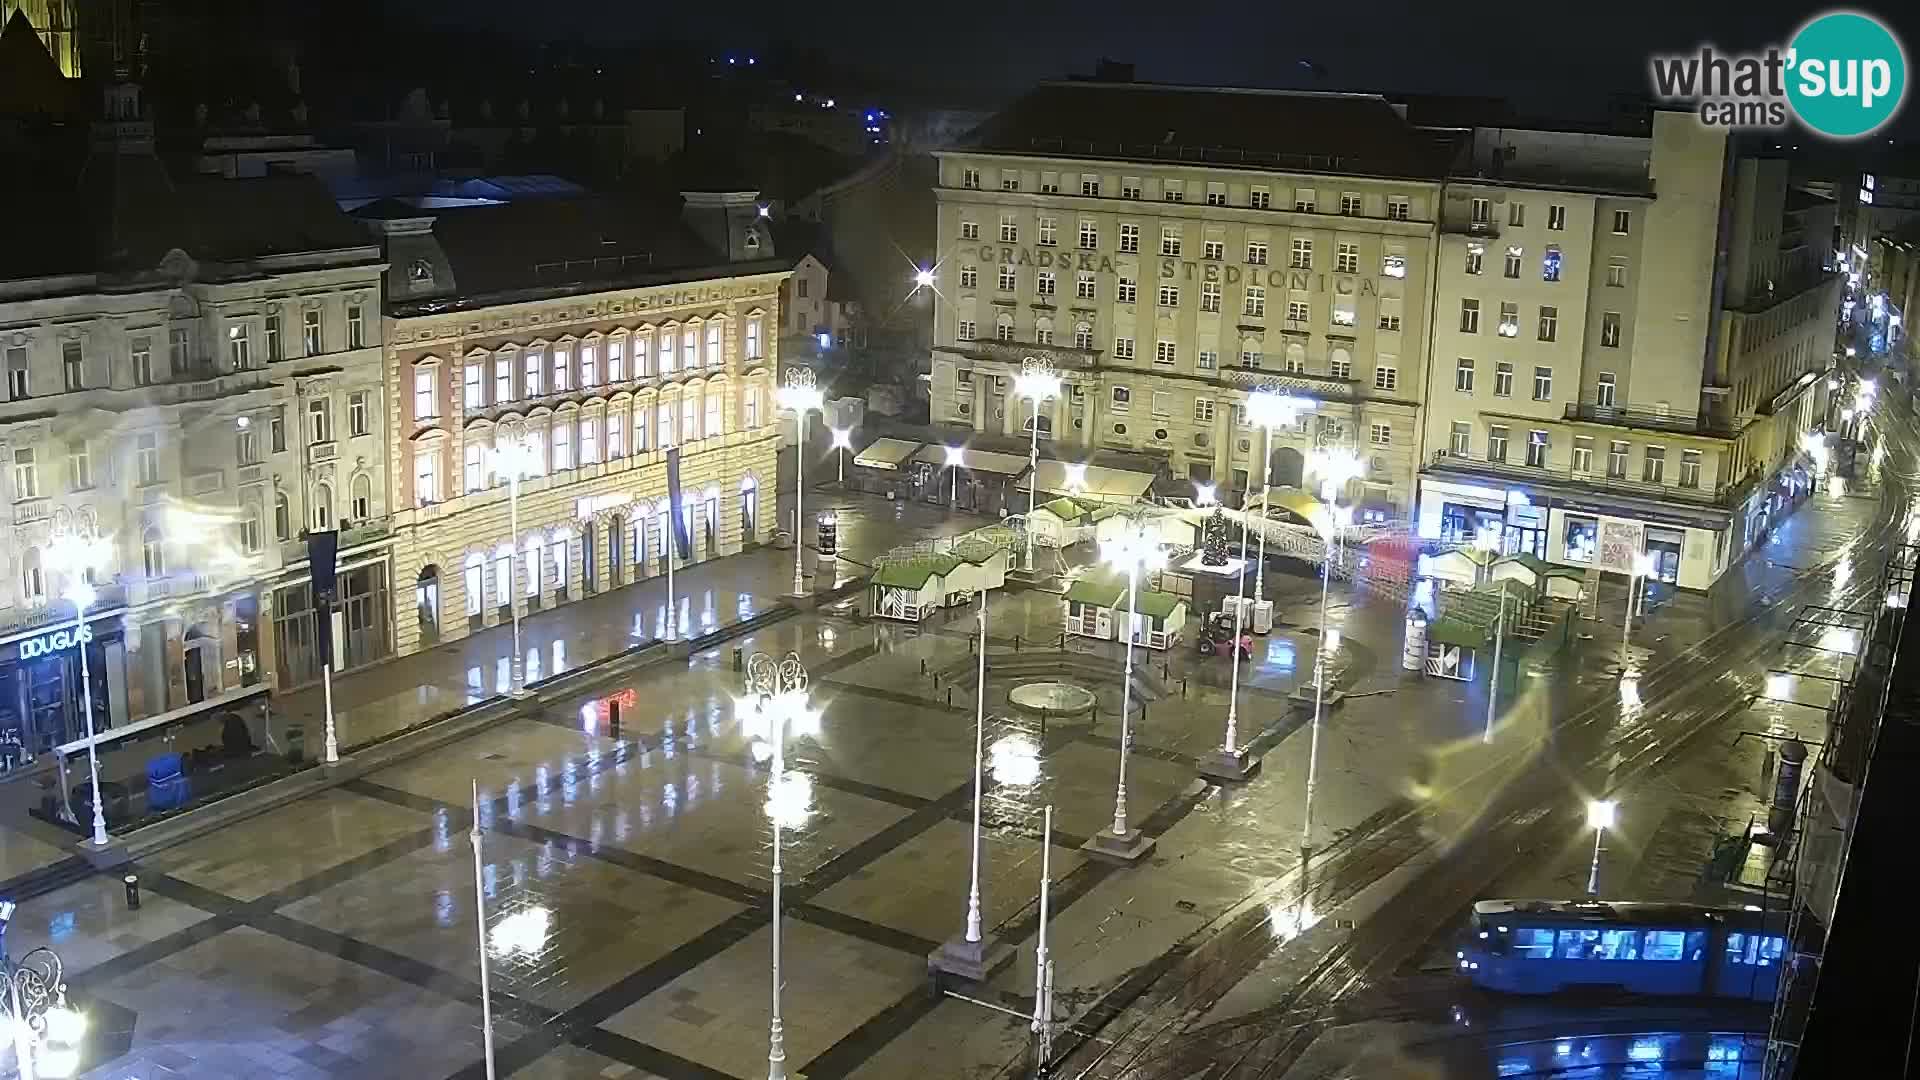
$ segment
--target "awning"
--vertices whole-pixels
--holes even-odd
[[[974,472],[990,473],[1012,477],[1025,472],[1028,466],[1028,458],[1021,455],[966,449],[961,462],[961,467]],[[939,444],[927,444],[911,457],[912,461],[940,468],[947,467],[947,447]]]
[[[1299,489],[1281,489],[1270,492],[1270,506],[1285,510],[1309,524],[1316,524],[1325,513],[1324,505],[1321,500]]]
[[[918,442],[892,438],[880,438],[854,457],[853,462],[856,466],[890,470],[896,470],[924,444]]]
[[[1091,465],[1081,466],[1054,460],[1043,460],[1038,463],[1038,487],[1040,492],[1082,498],[1134,501],[1144,496],[1151,487],[1154,479],[1153,474]],[[1027,488],[1031,478],[1024,478],[1019,486],[1021,491]]]

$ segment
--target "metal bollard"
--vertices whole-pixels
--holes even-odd
[[[737,672],[744,670],[744,648],[736,647],[733,651],[733,670]]]
[[[137,875],[129,874],[123,878],[127,905],[130,910],[138,910],[141,905],[139,882]]]
[[[617,697],[608,699],[609,737],[617,742],[621,736],[621,707]]]
[[[947,687],[946,700],[947,707],[952,707],[953,702],[952,699],[953,691],[951,686]]]

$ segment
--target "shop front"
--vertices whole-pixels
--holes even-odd
[[[339,596],[333,613],[337,670],[357,668],[392,655],[388,564],[384,556],[375,561],[341,568],[337,577]],[[310,579],[279,586],[273,592],[271,608],[275,654],[275,684],[283,690],[318,681],[323,663],[317,622],[324,614],[315,598]]]
[[[94,724],[97,731],[126,724],[128,718],[127,661],[121,615],[95,617],[83,630],[70,622],[14,635],[0,643],[0,773],[87,733],[83,708],[81,649],[85,649],[87,673],[91,683]]]
[[[1490,535],[1498,537],[1497,550],[1501,555],[1528,554],[1547,558],[1549,514],[1546,508],[1536,505],[1527,492],[1517,488],[1502,488],[1429,480],[1423,483],[1420,507],[1420,536],[1452,546],[1474,546]]]

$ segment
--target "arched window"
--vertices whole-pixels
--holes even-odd
[[[1014,335],[1014,324],[1012,315],[1002,312],[996,316],[995,330],[996,340],[1008,341],[1012,340]]]
[[[483,615],[484,597],[485,557],[477,552],[468,555],[465,560],[463,582],[466,599],[466,610],[471,625],[479,625]]]
[[[1074,338],[1074,347],[1078,349],[1089,350],[1093,349],[1093,329],[1091,324],[1086,322],[1080,322],[1076,324]]]
[[[283,542],[291,538],[293,531],[291,522],[290,505],[287,495],[283,492],[276,492],[274,498],[274,527],[277,540]]]
[[[148,526],[142,533],[142,549],[144,572],[149,579],[161,578],[165,573],[165,558],[160,529],[155,526]]]
[[[1036,319],[1035,334],[1035,342],[1044,345],[1052,345],[1054,340],[1053,323],[1051,318],[1042,316]]]
[[[24,599],[29,603],[43,602],[46,598],[46,583],[40,550],[35,547],[27,547],[22,556],[22,587]]]
[[[350,508],[353,519],[357,521],[365,521],[371,518],[371,483],[369,475],[363,472],[353,476],[350,488]]]
[[[249,500],[245,508],[243,518],[238,527],[238,537],[240,549],[249,554],[256,554],[261,550],[263,529],[262,513],[257,501]]]
[[[310,528],[315,531],[324,531],[332,528],[334,519],[333,500],[333,493],[329,482],[321,481],[314,484],[310,518]]]

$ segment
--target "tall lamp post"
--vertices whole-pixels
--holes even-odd
[[[768,1080],[785,1080],[787,1073],[781,1005],[782,883],[781,830],[803,826],[811,812],[812,780],[805,772],[786,772],[783,747],[789,734],[817,734],[818,715],[807,706],[808,673],[795,652],[776,661],[769,653],[755,653],[747,662],[746,695],[737,703],[751,739],[755,758],[771,762],[765,811],[772,826],[771,870],[772,882],[772,986],[769,1032]]]
[[[1617,804],[1611,800],[1592,800],[1587,805],[1587,824],[1594,830],[1595,840],[1587,891],[1589,895],[1598,895],[1598,879],[1603,838],[1606,830],[1614,826],[1616,820]]]
[[[1154,841],[1128,825],[1126,790],[1126,769],[1131,743],[1130,711],[1134,629],[1137,618],[1138,580],[1142,571],[1156,570],[1165,564],[1166,554],[1157,537],[1137,523],[1130,523],[1118,537],[1101,543],[1103,563],[1127,573],[1123,630],[1125,635],[1119,763],[1114,816],[1109,829],[1097,833],[1084,847],[1091,852],[1131,862],[1143,857],[1153,849]]]
[[[1643,588],[1643,580],[1652,573],[1655,567],[1653,557],[1641,551],[1635,555],[1629,578],[1629,590],[1626,600],[1626,609],[1623,625],[1623,640],[1622,661],[1624,665],[1630,652],[1630,638],[1637,590]]]
[[[1328,506],[1323,514],[1316,516],[1315,525],[1323,540],[1322,593],[1320,609],[1319,634],[1314,663],[1314,707],[1311,720],[1310,747],[1306,788],[1306,809],[1302,845],[1311,847],[1312,813],[1317,787],[1317,762],[1323,713],[1327,654],[1331,649],[1327,623],[1327,612],[1331,571],[1331,554],[1339,530],[1352,522],[1352,508],[1348,506]]]
[[[503,441],[496,439],[492,452],[494,470],[506,472],[508,489],[510,541],[513,553],[508,562],[509,603],[512,628],[512,653],[510,667],[509,696],[525,696],[524,673],[524,657],[521,633],[521,589],[512,586],[519,576],[522,558],[518,511],[518,502],[520,478],[530,467],[533,451],[523,433],[513,433]],[[532,576],[527,589],[537,588],[537,576]]]
[[[949,510],[957,509],[957,480],[960,469],[964,467],[965,455],[965,447],[955,446],[945,446],[944,450],[945,454],[945,464],[950,476]]]
[[[15,1050],[18,1074],[21,1080],[54,1079],[74,1076],[81,1062],[81,1044],[88,1024],[85,1016],[68,1006],[63,964],[58,955],[44,946],[29,951],[19,962],[1,961],[0,976],[5,979],[5,992],[0,1001]],[[11,919],[15,903],[0,900],[0,932],[4,931],[4,921]]]
[[[845,476],[846,458],[851,446],[851,429],[832,427],[830,431],[832,439],[832,448],[836,452],[837,464],[837,481],[843,489],[845,485]]]
[[[1318,478],[1321,499],[1330,506],[1338,503],[1351,481],[1364,476],[1366,472],[1366,461],[1354,450],[1344,447],[1325,447],[1312,451],[1306,463],[1306,474]],[[1352,513],[1350,507],[1341,529],[1351,524]],[[1336,529],[1333,540],[1337,544],[1340,535]]]
[[[796,508],[794,520],[794,543],[795,547],[793,595],[803,595],[805,591],[802,562],[805,545],[803,536],[804,462],[807,452],[806,430],[808,411],[822,411],[824,403],[823,392],[816,386],[814,373],[808,368],[788,368],[783,377],[783,384],[776,393],[776,401],[780,408],[795,412],[797,425],[796,462]]]
[[[1031,572],[1033,565],[1033,538],[1031,520],[1036,507],[1038,481],[1037,477],[1039,417],[1041,401],[1059,396],[1062,382],[1050,360],[1040,357],[1025,357],[1022,362],[1021,374],[1016,377],[1014,384],[1016,395],[1027,399],[1031,406],[1031,415],[1028,525],[1026,531],[1026,565]]]
[[[1261,465],[1261,508],[1262,524],[1259,541],[1259,559],[1254,581],[1254,601],[1257,606],[1264,603],[1264,557],[1271,478],[1271,439],[1274,428],[1293,424],[1301,411],[1313,405],[1312,401],[1283,393],[1270,386],[1259,389],[1248,395],[1245,407],[1248,421],[1264,431]]]
[[[998,968],[1013,958],[1013,950],[988,941],[982,931],[981,870],[981,823],[986,750],[984,741],[985,721],[987,630],[987,591],[981,590],[977,613],[978,626],[975,753],[973,759],[973,801],[970,847],[970,877],[962,937],[944,943],[928,957],[929,967],[932,972],[950,974],[976,982],[984,982]]]
[[[49,551],[49,561],[60,570],[67,582],[64,597],[75,606],[73,639],[79,653],[84,724],[87,740],[92,809],[93,844],[102,848],[109,843],[100,786],[88,646],[90,635],[86,621],[86,611],[97,599],[97,592],[89,579],[95,571],[109,563],[112,554],[111,547],[102,537],[68,533],[54,542]]]
[[[1242,492],[1241,504],[1242,533],[1240,547],[1241,565],[1236,576],[1233,636],[1230,645],[1230,698],[1223,743],[1218,752],[1202,759],[1199,768],[1200,775],[1209,779],[1224,781],[1247,780],[1260,765],[1237,740],[1238,675],[1241,656],[1240,643],[1244,626],[1246,568],[1244,556],[1247,524],[1246,503],[1247,492]],[[1201,505],[1214,504],[1216,492],[1212,485],[1199,485],[1197,502]]]

